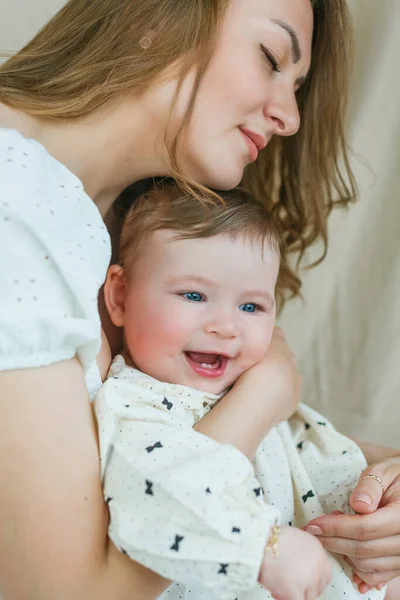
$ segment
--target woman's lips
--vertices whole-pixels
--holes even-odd
[[[249,157],[251,162],[255,162],[257,160],[258,156],[258,151],[257,147],[253,141],[240,129],[239,130],[243,138],[247,145],[249,153]]]
[[[207,353],[185,352],[184,355],[189,365],[196,374],[208,378],[217,378],[225,374],[229,358],[225,356],[214,353]],[[201,360],[201,363],[196,361]],[[197,360],[193,360],[194,357]]]
[[[255,162],[257,159],[259,151],[266,147],[266,141],[264,137],[249,130],[243,127],[239,127],[240,132],[247,145],[249,152],[249,157],[251,162]]]

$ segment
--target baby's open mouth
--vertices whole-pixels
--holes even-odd
[[[221,355],[217,354],[205,353],[193,352],[189,351],[185,352],[186,356],[192,361],[200,365],[204,368],[208,368],[213,369],[219,368],[221,365]]]
[[[184,353],[188,363],[197,374],[207,377],[218,377],[224,374],[228,363],[229,358],[223,355],[215,353],[208,353],[192,351],[186,351]]]

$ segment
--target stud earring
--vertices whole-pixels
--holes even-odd
[[[140,45],[142,49],[146,50],[147,49],[151,46],[152,41],[149,36],[144,36],[140,41]]]

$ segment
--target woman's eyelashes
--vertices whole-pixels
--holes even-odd
[[[264,58],[269,64],[273,72],[279,73],[281,70],[280,63],[275,55],[271,50],[267,48],[262,44],[260,44],[260,47]]]

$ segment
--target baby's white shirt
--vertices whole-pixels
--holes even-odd
[[[115,358],[107,380],[94,403],[99,430],[104,495],[110,510],[110,537],[121,551],[153,570],[176,582],[161,597],[166,600],[271,600],[271,594],[257,583],[264,546],[275,523],[303,527],[313,518],[339,510],[350,513],[349,496],[366,464],[363,454],[355,443],[338,433],[324,417],[302,404],[290,420],[279,424],[261,443],[252,464],[235,447],[220,444],[193,429],[194,425],[217,403],[218,397],[188,387],[161,382],[126,365],[122,356]],[[364,598],[352,584],[350,568],[336,556],[332,558],[332,579],[320,600],[360,600]],[[385,592],[374,590],[368,594],[369,600],[382,600]]]
[[[273,526],[280,522],[280,511],[263,501],[262,492],[250,461],[235,447],[221,444],[192,428],[218,402],[219,397],[183,386],[161,382],[125,364],[123,356],[114,358],[108,379],[93,403],[98,425],[104,495],[110,511],[109,537],[122,552],[169,579],[192,585],[199,585],[209,593],[209,599],[230,600],[256,585],[265,546]]]

